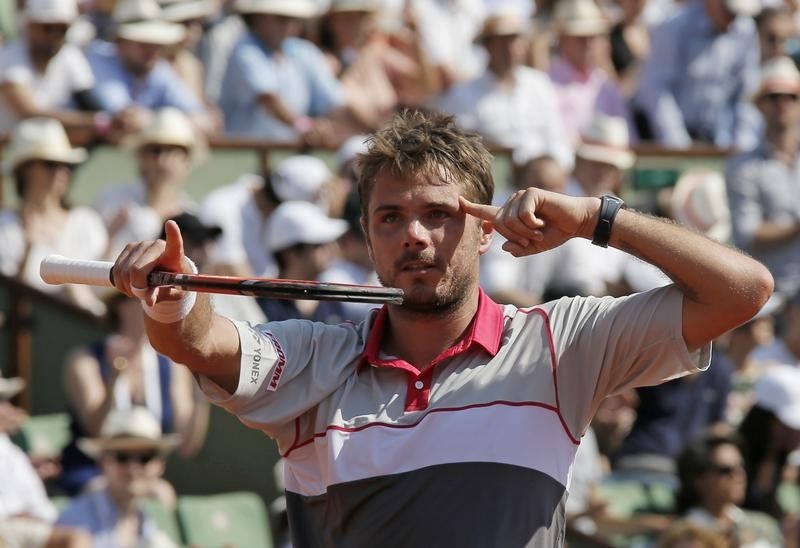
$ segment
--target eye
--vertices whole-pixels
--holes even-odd
[[[383,223],[392,223],[397,222],[400,218],[399,214],[395,213],[388,213],[381,217],[380,222]]]
[[[450,213],[448,211],[442,210],[433,210],[429,213],[429,217],[434,220],[444,220],[450,217]]]

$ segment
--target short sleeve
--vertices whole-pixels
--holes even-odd
[[[620,298],[567,298],[547,304],[552,342],[557,366],[558,397],[562,404],[561,413],[575,433],[583,432],[603,398],[628,388],[653,385],[707,368],[710,361],[710,344],[690,354],[682,336],[683,295],[673,284],[665,287]]]
[[[0,84],[9,84],[30,85],[33,80],[33,75],[29,63],[25,62],[25,55],[21,43],[17,41],[10,44],[4,48],[0,48]]]
[[[25,253],[25,238],[24,233],[15,213],[10,211],[0,212],[0,273],[9,276],[14,276],[18,274],[21,262]]]
[[[294,430],[294,420],[317,405],[341,386],[354,373],[363,345],[355,326],[351,324],[331,325],[300,320],[291,320],[254,326],[245,322],[234,322],[239,334],[241,353],[239,383],[235,392],[230,394],[204,376],[197,377],[200,387],[210,401],[237,416],[246,425],[263,431],[272,438],[279,438]]]
[[[238,82],[244,85],[246,89],[242,90],[250,95],[257,95],[276,94],[280,91],[276,68],[272,60],[260,49],[254,44],[247,42],[239,44],[229,60],[238,76]]]

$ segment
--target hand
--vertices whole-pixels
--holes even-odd
[[[462,208],[465,212],[482,220],[490,222],[495,229],[508,240],[501,248],[517,257],[529,255],[552,249],[577,236],[591,237],[599,210],[599,201],[595,198],[579,198],[534,188],[529,188],[515,192],[502,207],[473,203],[461,196],[460,201]]]
[[[128,244],[118,257],[112,269],[112,276],[116,289],[130,296],[141,299],[151,306],[160,301],[177,300],[182,297],[183,291],[170,287],[148,287],[147,280],[148,274],[155,270],[163,270],[173,272],[191,273],[190,264],[184,253],[182,237],[176,222],[170,220],[165,224],[166,240],[147,241]]]

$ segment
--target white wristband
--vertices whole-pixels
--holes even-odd
[[[196,301],[196,292],[186,291],[180,299],[173,301],[162,301],[150,306],[143,300],[141,300],[143,310],[150,318],[157,322],[166,324],[178,322],[186,318],[190,313]],[[187,261],[193,274],[197,274],[198,270],[195,264],[187,257]],[[136,287],[134,293],[141,290]]]

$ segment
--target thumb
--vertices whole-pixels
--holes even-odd
[[[179,272],[183,270],[183,266],[184,248],[182,236],[179,228],[176,222],[172,220],[168,220],[165,225],[165,234],[166,244],[165,249],[162,255],[162,263],[168,268],[174,271]]]
[[[462,196],[460,196],[459,200],[461,207],[464,212],[482,220],[493,221],[500,208],[495,206],[474,203],[470,201]]]

